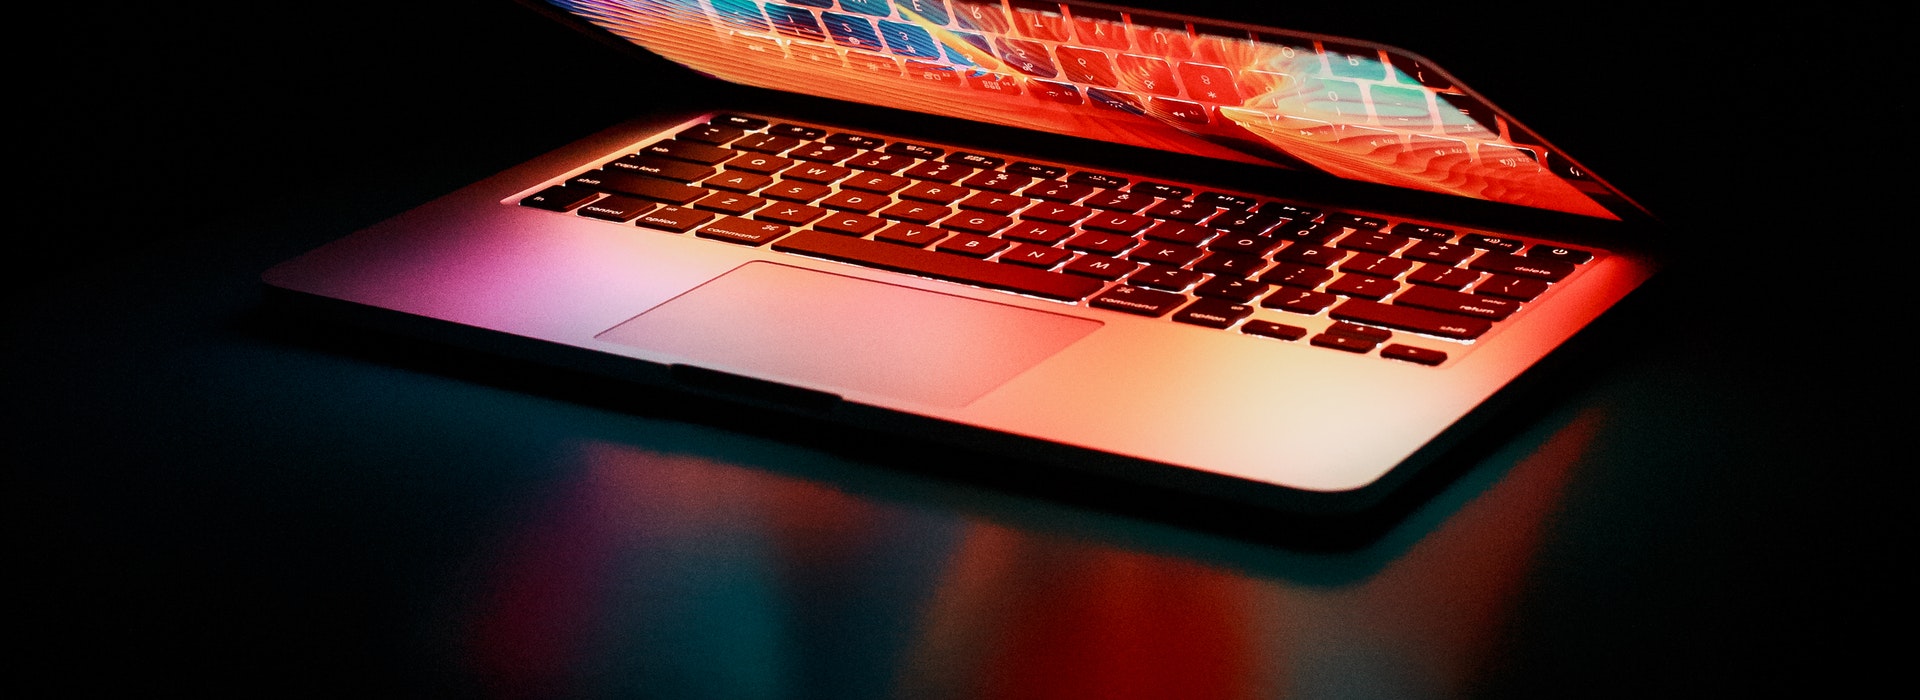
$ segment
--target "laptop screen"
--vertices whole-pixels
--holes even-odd
[[[640,47],[705,74],[748,85],[1194,155],[1329,174],[1348,179],[1606,219],[1635,205],[1444,73],[1415,55],[1377,44],[1193,19],[1095,4],[994,0],[545,0]]]

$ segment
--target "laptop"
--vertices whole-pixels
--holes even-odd
[[[597,88],[658,91],[658,108],[273,267],[262,278],[277,299],[477,350],[906,438],[931,450],[949,444],[1045,466],[1047,478],[1084,478],[1281,513],[1343,515],[1371,510],[1441,459],[1547,362],[1666,265],[1656,218],[1443,68],[1399,46],[1103,3],[1018,0],[528,0],[527,6],[631,53],[633,84]],[[564,109],[565,90],[540,94]]]

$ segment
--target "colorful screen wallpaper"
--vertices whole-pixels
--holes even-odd
[[[1389,48],[1237,26],[1218,26],[1104,5],[1004,0],[546,0],[551,4],[664,57],[720,79],[749,85],[1203,156],[1332,174],[1343,178],[1601,218],[1619,218],[1608,208],[1633,206],[1581,168],[1420,60]]]

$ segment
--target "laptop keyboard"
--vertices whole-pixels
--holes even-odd
[[[1322,208],[1106,172],[742,115],[722,115],[630,152],[592,165],[519,200],[527,206],[665,232],[881,269],[1193,326],[1437,366],[1471,347],[1598,257],[1598,253],[1517,237],[1447,228],[1423,222]]]

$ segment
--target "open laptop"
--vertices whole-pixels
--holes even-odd
[[[1529,372],[1643,284],[1664,264],[1657,224],[1649,213],[1441,68],[1397,46],[1097,3],[996,0],[528,0],[535,9],[636,52],[633,91],[674,80],[660,108],[271,268],[262,279],[279,296],[479,349],[604,374],[611,380],[682,389],[927,441],[1013,455],[1060,469],[1296,514],[1353,514],[1374,506],[1435,460]]]

